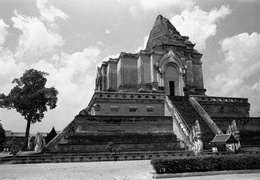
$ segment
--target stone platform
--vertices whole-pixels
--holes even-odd
[[[168,116],[103,116],[78,115],[68,126],[47,145],[47,149],[51,152],[83,152],[92,153],[127,152],[154,151],[164,151],[185,150],[181,146],[179,141],[173,131],[172,117]]]

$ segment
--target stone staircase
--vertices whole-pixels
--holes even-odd
[[[159,151],[169,151],[182,150],[184,149],[172,130],[172,116],[101,116],[79,115],[58,135],[45,147],[51,152],[68,153],[66,152],[75,153],[108,153],[112,151],[121,152]]]
[[[115,132],[111,131],[107,132],[95,132],[77,133],[68,137],[66,143],[58,143],[58,152],[88,152],[92,153],[100,152],[104,153],[112,151],[126,152],[133,151],[131,152],[138,151],[162,151],[181,150],[180,146],[180,142],[177,140],[176,135],[172,132]]]
[[[189,129],[192,129],[192,127],[195,123],[196,120],[198,120],[201,127],[202,133],[203,148],[206,150],[211,148],[210,144],[209,146],[210,141],[214,138],[215,134],[207,124],[201,117],[194,108],[189,101],[189,97],[187,96],[168,96],[172,103],[177,109],[186,123],[189,127]]]

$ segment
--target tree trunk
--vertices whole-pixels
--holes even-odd
[[[31,120],[27,120],[27,124],[26,128],[25,137],[23,150],[27,150],[28,144],[28,139],[30,130]]]

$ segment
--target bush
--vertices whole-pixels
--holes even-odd
[[[6,148],[8,148],[11,154],[16,155],[19,151],[20,150],[21,150],[24,144],[22,140],[20,140],[15,137],[14,136],[11,140],[6,143]]]
[[[199,156],[183,158],[166,159],[164,158],[155,159],[151,160],[151,163],[155,171],[160,174],[165,173],[171,173],[194,172],[214,171],[227,170],[231,170],[254,169],[260,169],[260,155],[250,155],[241,154],[237,155],[223,155],[215,156],[217,155],[207,156]]]

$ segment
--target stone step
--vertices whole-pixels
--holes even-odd
[[[186,157],[194,156],[192,151],[155,151],[151,152],[147,151],[142,151],[144,152],[133,152],[111,153],[55,153],[35,154],[23,156],[10,156],[8,160],[10,162],[8,163],[18,164],[39,163],[52,163],[73,162],[84,162],[105,161],[116,161],[137,160],[149,160],[155,158],[163,158]],[[6,163],[8,162],[3,160],[5,159],[0,159],[0,163]]]
[[[176,136],[172,130],[172,116],[99,116],[81,115],[76,117],[68,126],[49,143],[46,148],[51,151],[68,152],[105,152],[107,146],[112,143],[116,149],[120,148],[122,152],[131,151],[138,151],[175,150],[181,149],[180,143]]]
[[[73,144],[58,144],[58,151],[63,153],[68,152],[91,152],[89,153],[98,152],[109,152],[109,149],[115,149],[119,151],[119,152],[138,151],[162,151],[177,150],[181,149],[179,141],[162,141],[160,142],[154,142],[148,143],[144,142],[138,143],[114,143],[111,145],[107,144],[109,143],[85,144],[81,144],[77,143]]]

